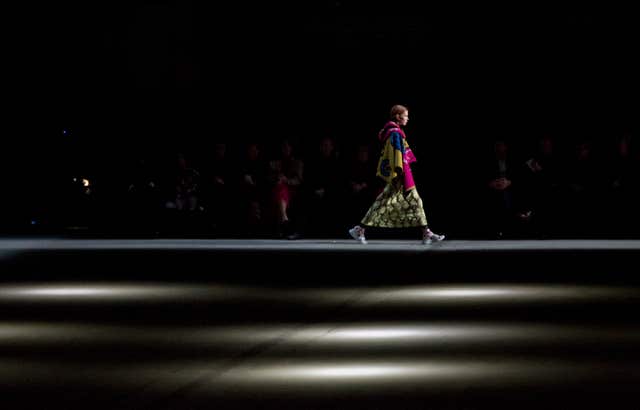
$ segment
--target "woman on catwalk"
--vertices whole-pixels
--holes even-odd
[[[422,200],[417,191],[410,166],[416,159],[410,148],[403,130],[409,119],[409,113],[408,108],[402,105],[394,105],[390,112],[390,119],[379,132],[378,137],[383,146],[379,160],[376,175],[382,178],[386,183],[384,190],[379,194],[359,224],[349,230],[349,234],[359,243],[366,244],[365,227],[398,228],[420,227],[422,232],[422,243],[427,244],[442,241],[445,237],[431,231],[428,226]]]

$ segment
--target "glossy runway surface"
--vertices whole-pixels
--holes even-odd
[[[640,377],[640,331],[637,314],[640,303],[640,284],[631,265],[640,246],[637,241],[506,241],[496,242],[450,241],[428,248],[406,241],[374,241],[366,247],[346,241],[255,241],[6,239],[0,242],[2,277],[0,287],[0,402],[3,408],[73,409],[350,408],[368,409],[625,408],[633,408]]]

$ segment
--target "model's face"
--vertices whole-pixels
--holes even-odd
[[[403,126],[407,124],[409,119],[409,115],[408,111],[406,111],[398,115],[397,118],[399,125]]]

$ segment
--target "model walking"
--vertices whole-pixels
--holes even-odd
[[[378,196],[359,224],[349,230],[350,235],[360,243],[366,244],[365,227],[399,228],[416,227],[422,228],[422,244],[429,244],[443,240],[445,236],[436,234],[429,229],[422,200],[417,191],[411,170],[410,163],[417,161],[407,141],[403,128],[409,120],[409,112],[406,106],[400,105],[395,105],[391,108],[390,119],[379,132],[378,137],[383,146],[381,155],[379,159],[376,175],[385,180],[386,185],[383,191]]]

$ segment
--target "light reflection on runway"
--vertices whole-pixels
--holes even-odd
[[[0,321],[0,346],[27,344],[32,347],[38,345],[51,347],[72,342],[75,347],[117,344],[167,346],[177,349],[187,349],[207,347],[222,349],[226,347],[276,341],[280,345],[299,348],[314,342],[316,348],[328,347],[344,349],[363,350],[363,343],[367,347],[379,345],[400,349],[404,346],[417,345],[425,349],[432,345],[470,344],[476,347],[503,343],[522,344],[529,347],[540,343],[571,344],[582,344],[605,341],[630,344],[640,342],[640,329],[634,326],[570,325],[485,323],[470,322],[440,323],[429,325],[398,321],[389,323],[370,323],[366,325],[349,323],[297,324],[226,326],[148,326],[144,327],[123,325],[119,326],[87,323],[29,323]]]
[[[230,399],[243,408],[256,397],[290,401],[295,408],[313,408],[312,404],[335,396],[361,396],[373,400],[396,394],[408,400],[428,400],[437,395],[455,397],[462,391],[471,400],[493,390],[515,398],[519,389],[563,392],[568,385],[606,394],[612,386],[630,395],[638,383],[640,330],[634,313],[640,301],[640,289],[630,286],[518,283],[388,286],[296,287],[244,286],[226,283],[130,282],[50,282],[0,284],[0,385],[7,386],[24,401],[37,400],[34,391],[73,391],[61,408],[85,408],[88,399],[94,408],[223,408]],[[380,401],[379,408],[395,408],[392,402]],[[605,315],[605,321],[593,319],[594,311]],[[488,315],[471,315],[487,306]],[[314,315],[299,314],[302,307],[313,311]],[[510,315],[517,306],[526,314]],[[376,408],[364,400],[362,408]],[[615,320],[606,314],[622,314]]]
[[[107,282],[90,284],[70,283],[51,283],[0,286],[0,302],[29,302],[68,303],[76,300],[84,302],[101,302],[124,301],[144,302],[163,301],[179,298],[184,301],[210,301],[240,298],[267,300],[286,300],[290,302],[317,303],[341,302],[355,296],[364,301],[369,300],[374,301],[383,299],[385,304],[401,304],[414,303],[418,304],[503,303],[515,304],[519,303],[588,300],[606,300],[610,298],[640,298],[640,288],[623,286],[567,285],[563,284],[543,285],[536,284],[498,285],[475,285],[467,286],[455,285],[414,286],[375,288],[360,287],[354,288],[308,288],[286,289],[263,287],[250,287],[220,284],[183,285],[185,284],[153,282],[145,283]]]
[[[533,388],[559,389],[563,385],[567,386],[588,383],[618,382],[622,385],[638,384],[640,377],[633,371],[640,364],[638,360],[603,361],[597,364],[576,360],[543,358],[518,359],[495,356],[482,359],[456,358],[417,358],[399,357],[393,360],[370,359],[336,361],[327,357],[308,360],[259,359],[230,366],[226,360],[205,360],[171,361],[164,363],[124,363],[98,364],[58,363],[5,359],[0,359],[0,383],[11,384],[16,388],[33,386],[54,387],[72,384],[80,388],[96,389],[106,385],[120,389],[132,389],[154,382],[165,391],[160,393],[168,396],[184,386],[193,385],[195,394],[214,395],[222,388],[232,391],[277,392],[284,388],[294,393],[320,387],[323,392],[336,391],[357,387],[368,390],[372,395],[388,393],[389,390],[375,392],[382,386],[386,389],[399,390],[418,385],[427,391],[432,388],[456,390],[462,386],[485,387],[498,385],[504,388],[527,386]]]

